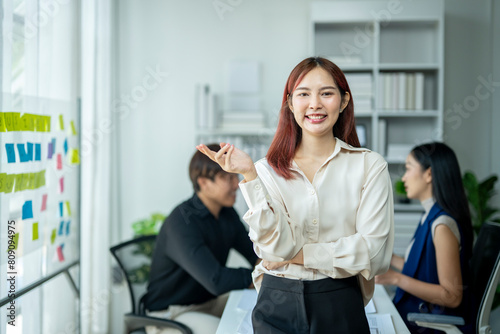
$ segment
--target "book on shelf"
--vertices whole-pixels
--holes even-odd
[[[378,102],[379,109],[398,110],[423,110],[424,106],[424,81],[425,77],[423,72],[408,73],[404,72],[379,73]]]
[[[345,74],[352,96],[354,103],[354,109],[356,113],[364,113],[371,112],[372,108],[372,100],[373,90],[372,77],[371,73],[349,73]]]
[[[386,155],[386,151],[387,125],[387,121],[384,119],[379,119],[378,124],[378,153],[384,156]]]
[[[220,127],[224,129],[245,128],[266,128],[266,121],[264,113],[261,111],[256,111],[252,112],[246,111],[226,111],[222,113]]]

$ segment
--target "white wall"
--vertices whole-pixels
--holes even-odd
[[[147,69],[159,67],[163,71],[168,72],[168,76],[141,102],[118,124],[121,141],[121,187],[122,237],[130,236],[130,223],[155,211],[167,213],[178,203],[192,194],[187,171],[189,160],[195,150],[195,84],[199,82],[209,83],[216,94],[224,91],[224,76],[226,63],[233,59],[261,61],[262,71],[263,107],[275,116],[279,108],[286,79],[293,66],[308,55],[309,16],[309,2],[301,0],[264,0],[242,1],[230,11],[223,12],[221,19],[212,1],[202,0],[179,1],[167,0],[122,0],[117,3],[119,7],[118,90],[117,97],[135,91],[137,96],[144,77],[148,74]],[[236,4],[238,1],[222,1]]]
[[[116,104],[122,115],[117,127],[120,134],[121,217],[123,238],[130,236],[130,223],[155,211],[167,213],[181,200],[191,195],[191,189],[187,174],[188,161],[194,152],[195,140],[195,83],[208,82],[216,94],[224,92],[225,65],[230,59],[260,60],[262,65],[263,105],[276,118],[285,81],[290,71],[297,62],[309,55],[309,1],[291,0],[218,1],[227,5],[232,9],[222,12],[214,7],[215,1],[199,0],[184,1],[162,0],[120,0],[118,4],[118,81]],[[449,110],[445,117],[444,132],[445,141],[457,152],[463,170],[472,169],[482,179],[499,167],[499,152],[493,148],[492,140],[498,141],[498,135],[494,124],[498,124],[498,113],[492,114],[493,99],[498,109],[498,93],[491,93],[487,99],[474,99],[476,87],[481,84],[479,77],[487,79],[493,69],[493,48],[499,44],[493,36],[492,2],[488,1],[447,0],[445,4],[445,110]],[[160,79],[156,88],[144,89],[144,82],[152,68],[169,74]],[[453,108],[456,104],[465,105],[461,114]],[[467,103],[479,101],[479,106],[467,107]]]

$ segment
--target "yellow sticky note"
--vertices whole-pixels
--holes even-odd
[[[0,193],[5,192],[6,186],[6,178],[7,174],[5,173],[0,173]]]
[[[4,193],[11,193],[13,189],[15,181],[16,175],[17,174],[8,174],[5,177]]]
[[[70,203],[71,202],[67,201],[64,203],[66,204],[67,214],[69,216],[71,216],[71,210]]]
[[[28,177],[27,189],[36,189],[35,179],[36,177],[36,173],[30,173],[29,172]]]
[[[64,124],[63,115],[61,114],[59,115],[59,119],[60,129],[63,130],[64,130]]]
[[[32,240],[34,241],[39,239],[38,224],[38,222],[36,222],[32,224]]]
[[[14,114],[10,112],[6,112],[5,114],[4,112],[4,118],[5,126],[7,131],[14,131],[14,128],[12,118],[12,114]]]
[[[44,116],[36,115],[35,117],[34,115],[35,131],[38,132],[45,132],[45,118]]]
[[[43,170],[38,173],[39,175],[38,188],[46,185],[46,183],[45,174],[46,170]]]
[[[14,249],[17,249],[18,248],[19,234],[20,233],[15,233],[14,236],[13,240],[14,244]]]
[[[21,120],[21,130],[24,131],[34,131],[35,129],[35,119],[34,115],[30,114],[23,114],[23,115],[20,120]]]
[[[13,112],[12,115],[12,122],[14,130],[15,131],[22,131],[22,126],[20,113]]]
[[[51,117],[49,116],[42,116],[44,117],[45,131],[46,132],[50,132],[51,130]]]
[[[70,162],[73,164],[78,164],[80,163],[79,154],[79,150],[77,149],[71,149],[71,153],[70,160],[71,158]]]
[[[23,188],[22,190],[23,184],[23,182],[24,174],[22,173],[18,174],[15,174],[15,192],[18,192],[24,190]]]
[[[4,113],[2,112],[0,112],[0,132],[5,132],[6,130],[4,115]]]
[[[51,236],[51,244],[54,244],[56,237],[56,230],[55,227],[52,231]]]
[[[71,121],[70,122],[72,133],[72,135],[77,135],[77,133],[75,125],[73,120]]]

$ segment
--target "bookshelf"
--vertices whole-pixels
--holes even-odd
[[[311,3],[310,37],[310,49],[312,54],[330,59],[338,65],[345,73],[353,95],[356,123],[364,126],[366,130],[367,147],[382,154],[386,158],[393,183],[404,174],[404,161],[411,148],[421,143],[434,140],[441,141],[443,130],[444,26],[444,0],[421,0],[416,1],[316,1]],[[422,210],[418,203],[395,205],[396,235],[406,243],[410,237],[409,228],[413,230]]]

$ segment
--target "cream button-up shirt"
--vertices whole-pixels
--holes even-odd
[[[263,273],[294,279],[307,280],[316,280],[328,277],[339,278],[358,276],[366,305],[373,295],[374,285],[373,276],[386,272],[389,267],[393,249],[394,230],[392,186],[386,162],[381,155],[364,148],[355,148],[336,138],[335,150],[318,170],[311,183],[294,161],[291,167],[294,179],[286,180],[275,172],[264,158],[255,163],[258,176],[255,180],[240,183],[240,187],[249,209],[242,219],[249,225],[249,237],[253,241],[256,254],[262,259],[272,261],[281,261],[290,260],[303,248],[304,265],[289,264],[274,270],[268,270],[261,264],[256,267],[253,273],[255,287],[259,289]]]

